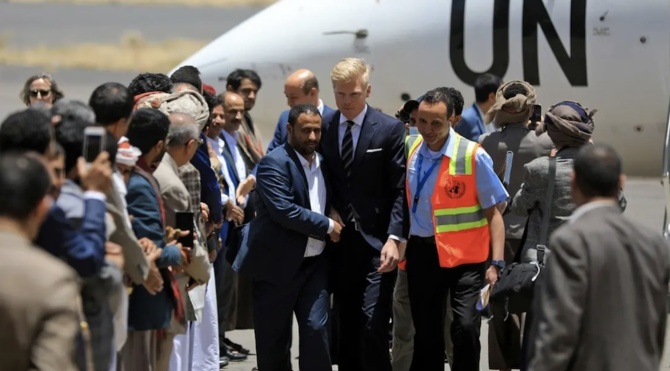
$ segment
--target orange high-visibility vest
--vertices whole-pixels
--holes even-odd
[[[454,133],[454,139],[453,151],[450,157],[444,155],[431,198],[435,236],[440,266],[444,268],[450,268],[465,264],[480,263],[485,261],[489,254],[490,236],[487,218],[479,203],[475,175],[475,155],[479,145]],[[406,138],[407,170],[423,139],[420,135],[413,135]],[[409,191],[409,181],[407,176],[406,185],[408,206],[411,212],[413,199]],[[401,268],[404,269],[404,261]]]

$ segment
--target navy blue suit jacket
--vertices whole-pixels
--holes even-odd
[[[462,112],[461,120],[456,126],[454,130],[459,134],[469,140],[477,142],[480,135],[486,133],[486,129],[475,103]]]
[[[55,256],[64,259],[83,279],[99,273],[105,262],[105,255],[106,229],[105,222],[106,204],[99,200],[86,198],[83,218],[80,228],[75,229],[69,221],[61,208],[54,204],[51,208],[44,222],[34,243]]]
[[[170,322],[174,305],[172,292],[167,267],[181,265],[181,254],[176,245],[166,245],[164,241],[164,226],[156,193],[150,182],[136,171],[131,176],[127,187],[128,191],[126,198],[128,206],[128,214],[133,215],[132,226],[138,239],[146,237],[154,242],[158,247],[163,249],[161,256],[156,261],[156,265],[160,269],[164,282],[164,289],[155,295],[150,295],[142,285],[133,285],[133,291],[129,298],[128,331],[140,331],[157,330],[167,328]]]
[[[342,216],[346,211],[348,203],[353,206],[355,218],[366,241],[377,250],[381,250],[390,235],[405,237],[408,232],[403,223],[405,198],[405,164],[404,149],[405,127],[403,123],[368,106],[355,152],[351,179],[346,178],[343,162],[341,158],[338,132],[341,112],[335,111],[323,117],[323,126],[320,146],[331,180],[333,192],[332,205]]]
[[[199,171],[201,180],[201,200],[208,205],[210,212],[210,220],[215,223],[220,223],[223,219],[223,206],[221,202],[221,192],[216,175],[211,165],[207,144],[207,139],[202,132],[200,138],[204,142],[197,150],[194,156],[190,161],[193,166]]]
[[[223,146],[222,155],[225,161],[221,166],[225,166],[231,178],[232,183],[235,190],[236,190],[242,180],[239,177],[230,146],[227,144]],[[234,227],[233,221],[229,221],[225,220],[223,225],[219,232],[219,235],[222,241],[222,249],[224,249],[227,245],[228,236]],[[225,187],[222,191],[228,194],[228,189],[227,183],[223,182],[225,183]],[[226,141],[225,140],[223,133],[220,136],[222,140]]]
[[[271,152],[273,149],[282,145],[287,142],[287,138],[286,123],[287,125],[290,109],[282,112],[279,117],[275,130],[273,139],[268,146],[267,153]],[[323,112],[323,116],[325,116],[335,111],[335,110],[331,108],[324,104]]]
[[[256,191],[257,195],[256,216],[247,226],[238,258],[244,258],[235,262],[239,273],[255,279],[270,281],[279,285],[287,283],[294,277],[303,261],[308,237],[326,241],[329,224],[328,216],[311,211],[309,191],[305,174],[297,154],[289,144],[286,143],[261,159],[258,168]],[[329,192],[327,174],[322,163],[321,169]],[[329,211],[329,205],[327,201],[326,215]]]

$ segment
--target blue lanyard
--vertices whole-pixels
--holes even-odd
[[[436,166],[439,161],[434,161],[430,167],[425,174],[421,178],[421,171],[423,159],[423,155],[419,154],[417,169],[417,187],[413,205],[412,206],[412,213],[415,214],[417,209],[420,193],[430,175]]]

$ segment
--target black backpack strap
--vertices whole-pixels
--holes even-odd
[[[537,258],[538,264],[543,265],[545,252],[547,246],[549,230],[549,226],[551,217],[551,211],[554,192],[556,173],[556,159],[555,154],[549,155],[549,164],[548,185],[546,193],[541,229],[539,244],[537,246]]]

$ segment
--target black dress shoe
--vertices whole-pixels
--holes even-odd
[[[227,348],[226,351],[221,353],[222,357],[226,357],[232,362],[245,361],[248,357],[249,356],[242,354],[238,353],[229,351]]]
[[[225,367],[229,364],[230,360],[228,357],[224,356],[222,357],[220,357],[220,366],[221,368]]]
[[[224,340],[224,344],[230,348],[238,353],[246,355],[250,355],[250,351],[242,346],[242,345],[235,343],[226,337]]]

